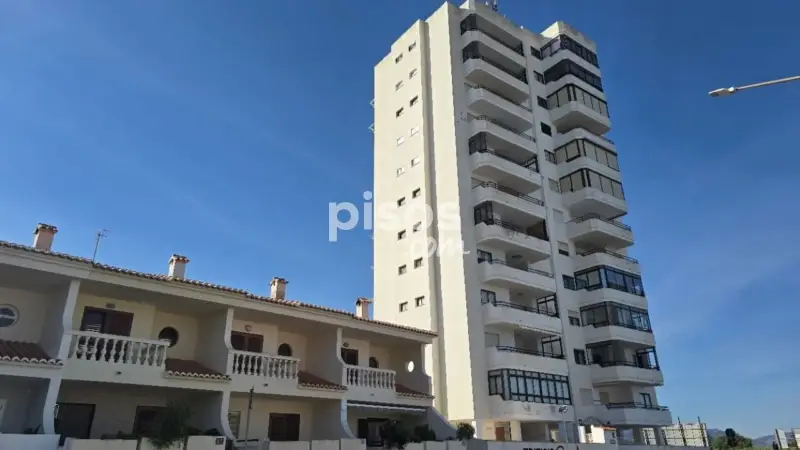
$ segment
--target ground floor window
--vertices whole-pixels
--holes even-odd
[[[157,427],[160,419],[166,408],[165,407],[147,406],[137,406],[132,433],[136,435],[151,436],[158,432]]]
[[[383,442],[381,436],[381,432],[383,425],[389,420],[384,418],[364,418],[358,420],[358,432],[357,434],[359,439],[365,439],[368,447],[383,447]]]
[[[270,441],[299,441],[300,429],[300,414],[295,414],[271,413],[269,417],[269,431],[268,436]]]

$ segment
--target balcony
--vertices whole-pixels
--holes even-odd
[[[517,161],[526,161],[536,157],[536,149],[535,140],[532,136],[517,129],[512,128],[488,116],[482,115],[480,116],[469,114],[468,119],[470,123],[470,136],[474,136],[484,132],[486,136],[487,147],[494,149],[503,149],[505,154],[509,157]]]
[[[569,209],[572,215],[578,217],[588,215],[594,215],[605,218],[614,218],[622,216],[627,213],[627,204],[624,198],[619,198],[594,187],[584,187],[578,190],[563,192],[562,199]]]
[[[479,262],[479,274],[481,282],[491,285],[495,285],[503,288],[516,290],[527,293],[535,297],[544,297],[556,293],[556,286],[554,278],[552,274],[539,270],[526,267],[515,267],[501,260],[494,260],[488,261],[484,260]]]
[[[613,425],[663,426],[668,426],[672,424],[671,414],[668,408],[664,406],[647,405],[642,403],[631,403],[610,403],[606,404],[607,412],[603,414],[603,420],[609,422]]]
[[[523,48],[523,44],[520,39],[509,33],[492,21],[476,14],[471,14],[462,20],[460,25],[461,33],[464,38],[465,45],[477,41],[491,48],[495,51],[504,55],[510,62],[518,65],[524,68],[526,63]]]
[[[232,365],[229,371],[234,389],[240,391],[246,391],[253,387],[255,393],[285,393],[290,392],[298,388],[300,368],[300,360],[295,358],[267,355],[261,353],[233,350],[231,356]]]
[[[642,309],[647,309],[648,305],[646,297],[632,293],[610,288],[601,288],[590,290],[583,289],[578,291],[578,306],[583,307],[604,302],[615,302]]]
[[[504,220],[521,224],[531,224],[540,222],[546,219],[546,212],[542,201],[529,195],[523,194],[507,187],[493,182],[485,182],[475,180],[472,188],[474,205],[479,205],[485,202],[492,202],[494,212],[500,215]]]
[[[633,245],[634,242],[631,227],[618,221],[604,219],[596,214],[589,214],[574,219],[567,224],[567,237],[575,242],[576,246],[583,247],[598,247],[616,249],[620,249]]]
[[[465,79],[469,82],[490,88],[495,92],[500,93],[505,97],[512,100],[516,103],[520,103],[524,102],[530,98],[530,93],[526,73],[524,69],[518,72],[509,70],[491,58],[478,54],[472,53],[470,54],[465,54],[463,59]]]
[[[566,376],[568,373],[567,363],[563,354],[553,354],[540,351],[506,346],[498,346],[487,348],[487,362],[489,370],[503,368],[524,370],[549,373]]]
[[[622,254],[616,253],[612,251],[603,249],[594,249],[579,253],[575,261],[575,272],[593,267],[600,266],[605,266],[614,267],[632,274],[641,274],[641,269],[638,260]]]
[[[472,84],[468,84],[467,97],[466,95],[468,107],[479,115],[483,115],[492,117],[512,128],[519,129],[530,129],[532,126],[533,115],[530,107],[525,105],[526,101],[520,102],[509,98],[499,92],[495,91],[488,87]]]
[[[396,372],[392,370],[380,369],[351,365],[345,365],[343,371],[344,386],[348,388],[347,396],[354,399],[365,400],[376,402],[394,402],[396,398]]]
[[[537,421],[560,422],[566,417],[574,417],[573,406],[567,406],[568,411],[565,415],[558,411],[560,405],[520,401],[504,400],[501,396],[495,395],[491,395],[488,401],[489,411],[493,419],[507,421],[513,420],[524,421]]]
[[[622,383],[626,383],[651,386],[661,386],[664,382],[663,374],[658,366],[642,365],[628,361],[607,361],[600,364],[595,364],[591,366],[592,383],[599,386],[606,385],[614,385]]]
[[[475,225],[476,240],[477,244],[487,244],[502,250],[507,254],[520,254],[528,261],[532,263],[549,258],[551,254],[550,243],[537,237],[518,226],[501,220],[493,219],[488,219]]]
[[[484,324],[505,327],[523,328],[548,334],[560,334],[562,331],[562,325],[557,311],[553,311],[540,307],[530,306],[507,302],[493,301],[495,302],[484,302],[483,309]]]
[[[585,343],[589,344],[610,341],[621,341],[649,347],[655,346],[655,340],[652,331],[648,328],[631,325],[621,326],[623,325],[613,325],[606,323],[596,323],[583,326]]]
[[[538,162],[536,156],[525,161],[519,161],[514,159],[505,152],[484,148],[472,151],[471,158],[473,173],[484,178],[495,180],[500,184],[508,187],[517,192],[528,193],[540,188],[542,184],[542,177],[538,171]]]
[[[573,84],[569,84],[548,96],[548,107],[550,111],[550,117],[558,131],[563,134],[577,128],[583,128],[598,136],[606,133],[612,128],[606,102]]]

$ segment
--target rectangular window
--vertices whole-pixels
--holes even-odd
[[[397,206],[399,207],[403,206],[406,202],[406,198],[405,197],[401,197],[401,198],[397,200]]]
[[[543,133],[549,136],[552,136],[552,130],[550,126],[546,124],[540,122],[540,129],[542,132]]]
[[[569,324],[573,326],[577,326],[580,327],[581,325],[581,321],[579,317],[575,317],[571,315],[569,317]]]
[[[404,110],[405,109],[401,108],[396,111],[396,117],[399,117],[403,115]]]
[[[399,176],[405,173],[405,168],[401,168],[403,167],[396,169],[396,175]]]
[[[412,127],[410,131],[410,136],[412,136],[416,135],[419,131],[419,127],[417,126],[413,127]]]
[[[537,102],[538,106],[546,109],[548,108],[547,104],[547,100],[541,97],[538,97],[537,95]]]
[[[569,386],[569,378],[565,376],[552,374],[511,369],[499,369],[488,371],[489,394],[499,396],[505,400],[510,401],[532,402],[557,405],[572,404]]]
[[[500,338],[499,334],[495,333],[485,332],[485,347],[487,348],[499,346]]]
[[[420,231],[422,223],[420,222],[418,222],[414,224],[412,228],[412,232],[416,232]]]
[[[586,187],[590,187],[617,198],[624,200],[624,193],[621,184],[617,181],[596,172],[590,169],[580,169],[560,179],[561,188],[562,192],[572,192],[580,190]]]
[[[420,297],[415,298],[415,306],[418,307],[423,306],[425,303],[425,298],[424,296],[420,296]]]
[[[574,349],[574,355],[575,363],[581,365],[586,365],[587,363],[585,350],[579,349]]]
[[[573,84],[568,84],[547,97],[548,105],[548,109],[554,109],[567,104],[572,101],[578,102],[591,109],[602,116],[609,117],[609,115],[606,102],[598,98]]]
[[[90,307],[85,307],[81,320],[80,331],[86,331],[121,336],[130,336],[134,315],[131,313],[113,310]]]
[[[417,44],[418,43],[414,42],[413,43],[409,45],[408,50],[411,51],[412,51],[416,48]]]
[[[550,151],[546,150],[545,151],[545,156],[547,161],[555,164],[556,162],[556,157],[554,153]]]
[[[483,261],[491,262],[493,261],[492,254],[492,253],[485,251],[481,250],[477,250],[478,262],[485,262]]]
[[[564,256],[570,256],[569,247],[568,243],[560,242],[561,241],[557,242],[558,250],[559,254],[563,255]]]
[[[268,436],[269,440],[274,442],[299,441],[300,427],[300,414],[269,413],[269,427]]]
[[[563,285],[565,289],[572,290],[576,290],[576,286],[575,279],[572,277],[566,275],[562,275]]]
[[[398,146],[398,147],[404,143],[404,138],[405,137],[401,136],[396,139],[396,146]]]
[[[403,58],[403,54],[402,53],[395,58],[395,63],[397,63],[401,62]]]
[[[545,77],[540,73],[536,71],[534,71],[534,77],[537,82],[544,84],[545,82]]]
[[[405,274],[407,270],[407,266],[405,265],[403,265],[398,267],[398,275],[400,275]]]
[[[419,164],[420,162],[420,157],[416,157],[411,160],[411,166],[413,167]]]
[[[406,232],[407,231],[403,230],[399,232],[398,231],[397,238],[399,240],[401,240],[405,238],[406,236]]]
[[[419,268],[423,266],[423,258],[419,258],[415,260],[414,261],[414,268]]]
[[[414,78],[417,74],[418,73],[418,69],[412,69],[409,73],[409,79],[410,79]]]
[[[149,436],[158,432],[157,428],[162,417],[166,410],[166,407],[160,406],[137,406],[135,413],[135,417],[133,429],[133,434]]]
[[[404,312],[408,310],[408,302],[403,302],[399,304],[399,310],[400,312]]]
[[[395,89],[396,91],[402,88],[403,84],[404,84],[402,80],[398,82],[397,82],[395,86]]]
[[[496,293],[492,291],[482,289],[480,292],[481,299],[481,303],[492,303],[492,304],[496,303]]]
[[[418,103],[418,96],[414,96],[410,101],[410,106],[412,107],[416,104]]]
[[[548,179],[549,181],[549,187],[551,191],[556,192],[560,192],[560,187],[558,181],[557,181],[553,179]]]
[[[262,335],[240,332],[236,331],[232,331],[230,337],[231,345],[234,350],[245,351],[256,353],[262,353],[263,349],[263,343],[264,339]]]
[[[420,196],[421,194],[421,190],[422,189],[418,188],[413,191],[412,192],[412,198],[416,198]]]
[[[649,393],[640,393],[640,395],[642,399],[642,404],[643,404],[645,408],[649,408],[653,406],[651,397]]]
[[[537,59],[540,60],[542,59],[542,54],[539,50],[534,48],[535,47],[530,47],[530,51],[532,56]]]
[[[560,337],[552,337],[548,338],[544,338],[541,340],[542,346],[542,352],[549,356],[556,357],[563,356],[562,342]]]

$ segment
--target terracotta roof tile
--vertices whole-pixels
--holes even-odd
[[[229,376],[212,370],[193,360],[189,360],[170,358],[165,359],[165,370],[168,375],[178,377],[184,377],[199,378],[215,380],[230,380]]]
[[[4,247],[19,250],[48,255],[75,262],[83,263],[97,269],[153,280],[178,283],[243,295],[245,299],[271,303],[289,307],[309,309],[342,315],[355,320],[373,323],[380,325],[412,332],[429,336],[438,336],[435,332],[405,326],[382,321],[361,318],[354,313],[302,302],[289,300],[280,300],[253,294],[245,290],[203,281],[178,278],[171,277],[167,275],[146,273],[97,263],[85,258],[67,254],[42,250],[31,247],[4,241],[0,241],[0,247]]]
[[[395,386],[395,390],[397,394],[403,396],[408,397],[427,398],[431,399],[434,398],[433,396],[428,394],[411,389],[403,385],[396,383]]]
[[[298,382],[300,386],[305,387],[324,389],[337,390],[343,391],[347,389],[346,387],[329,381],[305,371],[298,371]]]
[[[18,341],[0,340],[0,361],[16,362],[34,364],[44,364],[60,366],[64,363],[60,360],[51,358],[47,353],[43,351],[39,345],[35,343]]]

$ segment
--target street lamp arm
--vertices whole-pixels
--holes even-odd
[[[723,88],[713,90],[709,92],[709,96],[716,97],[730,95],[740,91],[750,89],[796,81],[800,81],[800,76],[789,77],[780,79],[757,83],[735,87]]]

